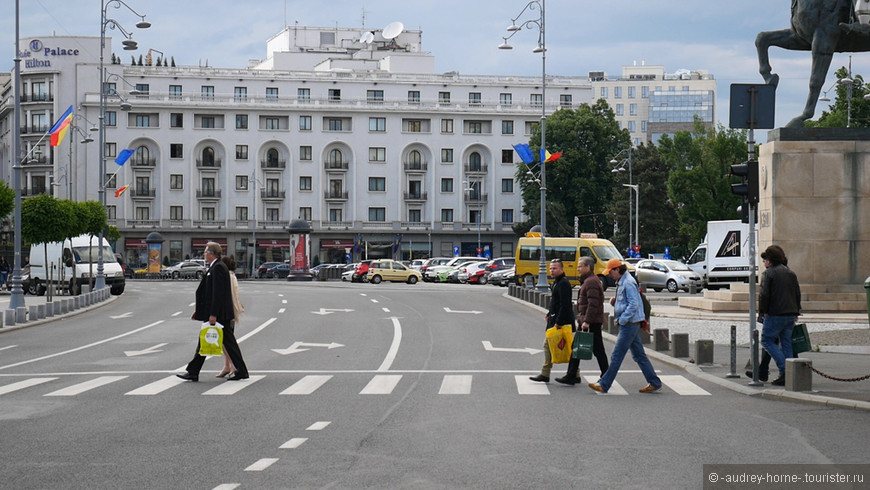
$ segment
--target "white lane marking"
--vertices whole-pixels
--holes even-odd
[[[378,300],[374,299],[371,299],[371,302],[376,303],[378,303]]]
[[[712,394],[680,375],[661,375],[660,378],[665,385],[680,395],[693,396],[698,395],[704,396]]]
[[[278,311],[279,314],[281,314],[285,312],[286,310],[286,308],[280,308]]]
[[[4,347],[0,348],[0,351],[12,348],[17,347],[17,345],[11,345]]]
[[[362,293],[360,293],[360,296],[366,297],[367,295],[368,294]]]
[[[515,375],[515,381],[517,388],[518,394],[525,395],[548,395],[550,394],[546,383],[542,383],[531,381],[528,375]]]
[[[73,385],[44,395],[45,396],[74,396],[87,391],[127,378],[129,376],[103,376],[91,380]]]
[[[393,341],[390,348],[385,358],[377,371],[388,371],[398,352],[399,347],[401,343],[402,333],[401,325],[397,317],[390,317],[394,327]]]
[[[276,296],[280,297],[284,297],[284,294],[279,294]]]
[[[391,312],[390,311],[388,308],[384,307],[383,306],[382,310],[387,313]]]
[[[139,332],[160,324],[164,322],[164,319],[128,332],[113,337],[89,344],[65,351],[24,361],[17,363],[4,366],[0,366],[0,370],[6,369],[19,366],[26,364],[56,357],[75,352],[99,345],[113,341]]]
[[[205,395],[232,395],[238,392],[265,377],[262,375],[251,375],[248,379],[233,381],[227,381],[214,388],[213,388],[201,394]]]
[[[0,386],[0,395],[35,386],[40,384],[58,379],[57,377],[51,377],[49,378],[33,378],[3,386]]]
[[[287,304],[288,302],[288,300],[284,299],[286,300],[282,300],[282,304]]]
[[[303,347],[323,347],[330,349],[341,347],[345,345],[334,342],[329,344],[321,343],[308,343],[300,341],[296,341],[286,349],[272,349],[272,351],[282,355],[286,355],[311,350]]]
[[[292,438],[280,446],[279,445],[279,449],[293,449],[297,448],[309,439],[307,438]]]
[[[273,464],[279,460],[278,458],[263,458],[248,467],[243,470],[246,471],[262,471],[266,469]]]
[[[234,490],[241,486],[241,484],[239,483],[229,483],[225,484],[222,484],[215,487],[211,490]]]
[[[142,350],[136,351],[123,351],[127,357],[132,357],[141,355],[154,354],[152,353],[163,352],[160,350],[156,350],[161,347],[167,345],[167,343],[162,343]]]
[[[175,317],[179,315],[182,314],[182,311],[179,311],[174,313],[170,316]]]
[[[470,394],[471,390],[472,380],[472,375],[444,375],[442,383],[438,394]]]
[[[526,348],[509,348],[493,347],[492,342],[484,340],[482,343],[486,351],[509,352],[520,352],[527,353],[533,355],[544,351],[540,349]]]
[[[160,393],[180,384],[186,383],[186,381],[173,375],[148,384],[124,394],[127,395],[155,395]]]
[[[403,376],[400,375],[375,375],[370,381],[364,389],[359,394],[367,395],[390,394],[396,386]]]
[[[331,422],[329,421],[318,421],[313,424],[306,429],[308,431],[318,431],[323,429],[327,427]]]
[[[309,375],[304,377],[280,393],[282,395],[308,395],[314,392],[333,377],[332,375]]]
[[[126,312],[122,314],[115,316],[110,316],[111,319],[120,319],[129,318],[131,317],[133,313],[131,312]]]
[[[192,303],[191,303],[187,306],[191,307],[195,307],[196,305],[196,303],[194,302]]]
[[[477,315],[482,313],[482,311],[471,310],[467,311],[452,310],[448,307],[443,307],[444,311],[448,313],[469,314],[473,314]]]
[[[241,337],[237,339],[237,342],[240,343],[254,335],[260,331],[264,329],[272,323],[278,319],[273,317],[266,321],[262,324],[250,332]]]
[[[596,395],[628,395],[628,393],[618,382],[614,381],[607,393],[595,392]]]

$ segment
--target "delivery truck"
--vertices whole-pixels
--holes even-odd
[[[79,295],[82,285],[91,283],[91,278],[97,274],[100,246],[100,238],[96,236],[82,235],[59,242],[33,244],[29,250],[31,289],[39,295],[44,295],[49,280],[58,289],[69,290],[72,295]],[[111,288],[111,294],[118,295],[123,293],[125,286],[124,272],[107,240],[103,237],[102,244],[103,270],[107,286]]]
[[[707,233],[703,242],[697,246],[687,261],[687,265],[702,278],[705,287],[712,290],[727,287],[733,282],[748,282],[750,273],[749,258],[749,225],[738,220],[727,220],[723,221],[708,221],[707,226]]]

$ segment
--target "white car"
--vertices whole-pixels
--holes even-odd
[[[455,257],[443,265],[431,266],[427,268],[423,276],[424,280],[431,282],[438,281],[438,277],[439,273],[443,272],[456,267],[464,262],[471,261],[486,261],[486,258],[470,257]]]
[[[468,283],[472,284],[476,283],[481,284],[486,284],[488,280],[485,275],[486,271],[485,268],[489,262],[480,261],[478,262],[469,262],[463,265],[460,269],[457,277],[460,283]]]
[[[342,273],[341,278],[341,280],[347,282],[351,282],[353,281],[353,277],[356,271],[355,269],[351,269]]]
[[[700,276],[685,264],[672,260],[641,260],[635,265],[636,271],[636,278],[638,283],[657,292],[661,291],[666,288],[669,292],[674,293],[680,290],[689,291],[691,285],[698,291],[703,287],[703,281]]]

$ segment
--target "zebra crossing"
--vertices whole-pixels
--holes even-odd
[[[116,383],[133,378],[129,375],[105,375],[67,385],[65,381],[73,376],[39,376],[0,385],[0,397],[13,393],[47,386],[51,391],[40,395],[46,397],[73,397],[104,389]],[[279,395],[302,396],[314,394],[334,379],[336,375],[311,374],[305,375],[278,393]],[[268,375],[252,375],[249,379],[236,382],[202,383],[196,385],[203,388],[202,395],[215,396],[231,396],[248,389],[265,379]],[[404,374],[374,374],[358,392],[359,395],[391,395],[405,378]],[[710,393],[682,375],[659,375],[665,387],[662,393],[683,396],[710,396]],[[442,377],[437,395],[473,395],[474,374],[437,374]],[[172,374],[129,390],[121,389],[125,396],[157,396],[187,382]],[[544,396],[551,395],[554,391],[567,389],[562,385],[532,382],[527,374],[513,375],[517,395]],[[596,394],[603,396],[624,396],[630,393],[618,382],[614,382],[607,394]],[[626,374],[622,380],[634,376],[639,378],[635,384],[643,386],[643,379],[639,372]],[[577,388],[585,388],[584,384],[578,384]]]

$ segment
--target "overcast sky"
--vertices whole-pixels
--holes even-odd
[[[207,62],[213,67],[244,68],[248,59],[265,57],[265,41],[286,25],[326,26],[361,27],[365,10],[365,27],[376,30],[398,20],[408,29],[423,30],[423,49],[435,55],[437,72],[456,70],[463,74],[508,75],[541,75],[541,55],[530,52],[537,40],[537,30],[521,31],[511,41],[514,51],[497,50],[512,18],[520,13],[527,2],[518,0],[124,0],[153,23],[149,30],[135,30],[136,17],[125,8],[108,8],[108,15],[133,32],[143,54],[151,47],[174,57],[178,65],[195,65]],[[547,74],[585,77],[589,71],[605,71],[611,75],[620,75],[622,66],[643,61],[651,65],[663,65],[669,74],[681,69],[706,70],[718,80],[717,120],[727,126],[729,86],[733,83],[761,83],[754,41],[759,31],[784,29],[789,26],[789,0],[620,0],[546,0]],[[100,36],[100,0],[22,0],[20,28],[21,37],[57,35]],[[781,78],[777,96],[776,124],[780,127],[802,110],[807,94],[811,54],[771,48],[772,65]],[[13,66],[15,17],[13,0],[4,0],[0,14],[0,71],[11,71]],[[865,73],[870,54],[854,54],[852,60],[853,73]],[[848,54],[836,54],[825,88],[832,83],[834,70],[849,63]],[[539,13],[526,11],[521,19],[537,18]],[[116,38],[115,45],[119,46],[119,32],[108,30],[108,35]],[[127,63],[129,53],[117,49]],[[815,116],[827,105],[821,102]],[[763,133],[755,139],[765,141]]]

